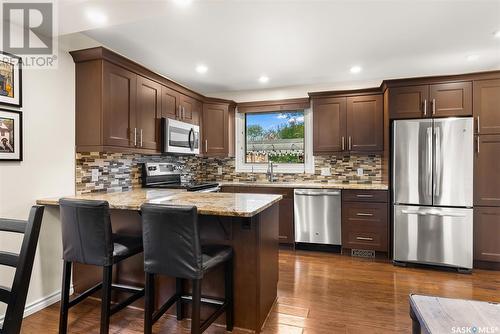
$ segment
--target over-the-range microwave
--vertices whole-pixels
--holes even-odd
[[[163,146],[162,149],[163,153],[188,154],[194,155],[199,154],[200,137],[199,126],[184,122],[168,118],[162,118],[162,128],[163,138],[162,142]]]

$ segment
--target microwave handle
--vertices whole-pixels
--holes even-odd
[[[194,134],[194,130],[192,127],[189,132],[188,137],[189,148],[192,150],[194,149],[194,141],[195,137]],[[190,138],[194,137],[193,138],[193,139]]]

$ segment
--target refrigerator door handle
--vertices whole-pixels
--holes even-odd
[[[435,164],[435,175],[434,173],[435,181],[435,197],[439,197],[441,192],[441,184],[442,172],[441,161],[442,157],[441,146],[441,128],[437,126],[434,128],[435,134],[435,158],[434,156]]]
[[[432,175],[432,127],[428,127],[430,128],[427,128],[427,175]],[[427,184],[427,192],[428,196],[432,196],[432,177],[428,177]]]

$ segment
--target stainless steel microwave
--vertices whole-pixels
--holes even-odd
[[[199,126],[184,122],[168,118],[162,118],[163,140],[163,153],[188,154],[194,155],[199,154],[200,138]]]

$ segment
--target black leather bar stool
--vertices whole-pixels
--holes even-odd
[[[192,302],[191,333],[198,334],[206,330],[222,313],[226,311],[226,329],[231,332],[233,328],[233,249],[229,246],[200,246],[197,209],[193,206],[181,206],[150,204],[144,204],[141,208],[142,213],[144,252],[144,268],[146,275],[145,314],[144,333],[150,334],[154,323],[175,303],[177,303],[177,319],[181,320],[183,316],[183,302]],[[225,298],[202,298],[201,293],[202,279],[207,272],[221,264],[225,264]],[[155,299],[154,283],[156,274],[176,277],[176,293],[162,306],[158,310],[154,311]],[[201,303],[218,307],[202,324],[200,317]],[[183,279],[192,280],[192,295],[183,295],[182,287]]]
[[[66,199],[59,199],[62,228],[63,250],[64,263],[60,314],[59,333],[67,333],[68,309],[102,288],[100,334],[108,333],[110,316],[129,305],[144,295],[144,289],[135,287],[112,284],[112,266],[125,259],[142,252],[142,237],[121,236],[112,233],[108,201],[101,201]],[[69,300],[69,292],[71,280],[71,270],[73,262],[103,267],[103,281],[84,292],[72,300]],[[125,300],[111,307],[111,293],[112,289],[133,294]]]

